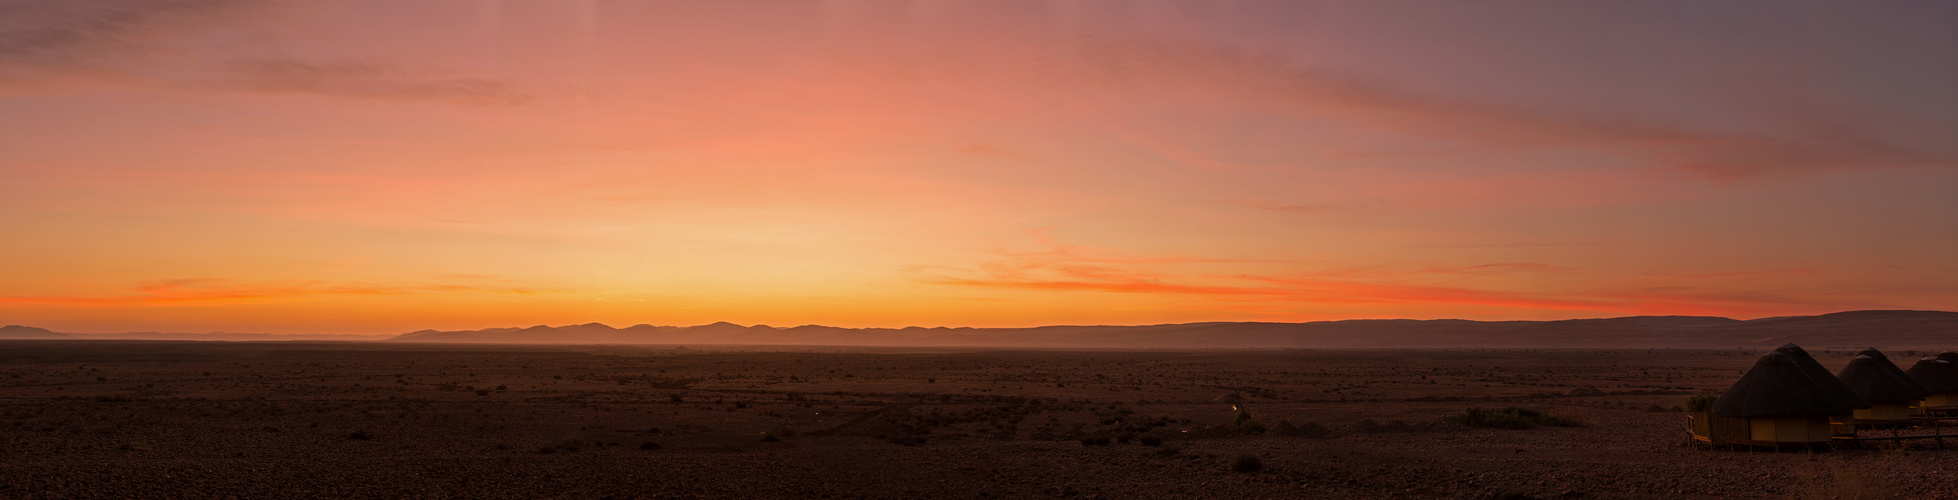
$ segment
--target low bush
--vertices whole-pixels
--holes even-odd
[[[1237,434],[1248,435],[1262,434],[1266,431],[1266,427],[1247,411],[1239,409],[1234,421],[1234,430]]]
[[[1415,430],[1415,427],[1401,420],[1391,420],[1383,424],[1369,419],[1364,419],[1359,421],[1355,425],[1356,429],[1364,433],[1407,432]]]
[[[1240,454],[1233,459],[1231,466],[1232,471],[1247,473],[1257,472],[1263,469],[1263,465],[1261,460],[1258,456],[1251,454]]]
[[[1717,400],[1717,396],[1707,393],[1703,393],[1692,396],[1688,399],[1685,406],[1686,411],[1691,412],[1703,412],[1711,409],[1713,403]]]
[[[800,433],[799,429],[785,422],[777,422],[770,427],[767,431],[763,432],[763,442],[776,442],[795,437]]]

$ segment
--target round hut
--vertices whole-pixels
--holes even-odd
[[[1871,407],[1871,403],[1857,394],[1798,345],[1791,343],[1787,343],[1777,348],[1774,352],[1779,352],[1790,357],[1805,373],[1838,399],[1847,403],[1854,409],[1867,409]]]
[[[1855,423],[1896,423],[1908,420],[1919,412],[1919,407],[1924,398],[1930,394],[1925,388],[1876,349],[1868,348],[1858,353],[1836,377],[1854,392],[1872,405],[1868,408],[1854,409],[1853,416]]]
[[[1926,414],[1958,412],[1958,363],[1945,359],[1943,354],[1937,357],[1928,357],[1919,361],[1906,372],[1912,379],[1924,387],[1928,393],[1921,406]],[[1945,354],[1953,354],[1949,350]]]
[[[1765,355],[1739,380],[1713,403],[1709,411],[1701,415],[1706,421],[1705,426],[1696,421],[1694,427],[1695,438],[1713,443],[1776,446],[1788,444],[1815,445],[1829,442],[1832,436],[1831,417],[1850,415],[1857,406],[1830,388],[1842,383],[1824,370],[1825,381],[1813,376],[1796,357],[1778,349]]]
[[[1849,403],[1852,409],[1867,409],[1873,407],[1870,403],[1850,389],[1797,344],[1787,343],[1777,348],[1775,352],[1780,352],[1791,357],[1809,376],[1825,387],[1838,398]],[[1831,420],[1836,435],[1853,435],[1855,431],[1853,415],[1844,415]]]

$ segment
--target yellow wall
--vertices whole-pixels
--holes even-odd
[[[1854,418],[1861,420],[1894,420],[1907,419],[1920,412],[1915,409],[1917,402],[1882,402],[1880,403],[1873,403],[1870,409],[1854,409]]]
[[[1827,442],[1831,434],[1828,417],[1819,416],[1798,416],[1762,417],[1750,419],[1751,429],[1750,439],[1758,441],[1783,442]]]
[[[1924,400],[1923,405],[1927,407],[1958,406],[1958,393],[1948,393],[1940,393],[1931,395]]]

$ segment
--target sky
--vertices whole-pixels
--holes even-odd
[[[575,323],[985,327],[1375,318],[1534,320],[1645,315],[1782,316],[1866,309],[1958,309],[1958,4],[1948,2],[1632,1],[912,1],[694,2],[578,0],[276,1],[227,0],[0,0],[0,322],[77,332],[184,331],[368,334]]]

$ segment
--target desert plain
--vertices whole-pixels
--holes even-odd
[[[16,340],[0,342],[0,498],[1862,498],[1958,496],[1958,440],[1812,452],[1701,448],[1687,444],[1685,399],[1729,386],[1766,348],[1689,350],[1395,349],[1048,350],[712,346],[455,345],[348,342],[238,342]],[[1466,409],[1515,406],[1575,420],[1581,426],[1492,429],[1465,426],[1453,417]],[[1810,348],[1828,368],[1841,368],[1853,350]],[[1891,356],[1907,360],[1924,352],[1898,349]]]

